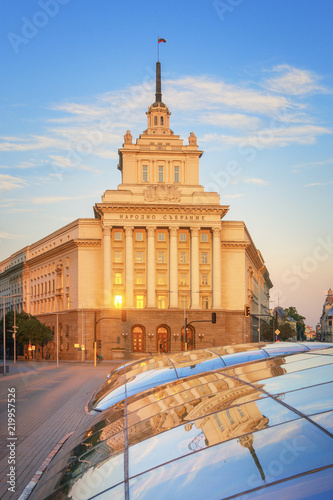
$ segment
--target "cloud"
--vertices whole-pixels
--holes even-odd
[[[89,199],[91,196],[91,194],[87,195],[81,196],[60,196],[44,197],[40,197],[32,198],[29,202],[36,205],[52,204],[56,203],[60,203],[64,201],[69,201],[85,199]]]
[[[238,193],[237,194],[229,195],[225,195],[224,198],[227,199],[234,199],[239,198],[244,196],[244,194]]]
[[[0,191],[6,191],[24,187],[24,186],[28,185],[28,182],[24,179],[16,177],[9,175],[0,174]]]
[[[22,237],[19,235],[15,235],[8,233],[4,231],[0,231],[0,239],[16,239]]]
[[[245,179],[244,182],[250,184],[262,185],[267,185],[268,183],[269,182],[262,179],[256,178],[247,178],[249,179]]]
[[[322,182],[310,183],[304,186],[305,187],[311,187],[320,186],[324,186],[328,185],[333,184],[333,181],[328,181],[326,182]]]
[[[235,128],[258,129],[260,122],[260,118],[256,117],[238,113],[231,114],[223,113],[212,113],[210,114],[201,116],[201,122],[214,125],[224,127]]]
[[[328,92],[323,86],[319,85],[320,77],[313,72],[292,67],[288,65],[280,65],[274,67],[272,71],[279,74],[278,76],[269,79],[264,82],[264,87],[269,90],[278,93],[290,95],[297,95],[297,96],[322,92]]]

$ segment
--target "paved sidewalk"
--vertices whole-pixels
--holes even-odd
[[[42,363],[23,362],[17,365],[17,373],[5,375],[0,375],[0,414],[1,436],[0,467],[0,498],[5,500],[18,499],[24,489],[48,456],[65,435],[74,431],[81,426],[87,427],[94,417],[85,414],[85,406],[92,394],[112,369],[124,363],[124,361],[103,362],[94,367],[92,363],[61,363],[58,369],[54,363]],[[15,458],[15,493],[8,492],[9,468],[8,460],[11,452],[8,443],[13,443],[13,438],[9,437],[7,403],[8,405],[8,394],[15,393],[16,398],[15,403],[15,448],[14,452],[11,456]]]

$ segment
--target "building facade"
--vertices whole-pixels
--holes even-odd
[[[229,207],[221,204],[217,193],[205,191],[199,183],[199,160],[203,152],[199,149],[196,136],[192,131],[186,143],[170,129],[170,111],[162,101],[160,67],[157,62],[155,102],[147,110],[147,128],[134,143],[130,130],[125,133],[123,146],[119,150],[119,169],[121,173],[121,183],[116,190],[107,190],[94,208],[95,219],[78,219],[0,263],[0,294],[7,295],[21,294],[17,303],[19,308],[36,316],[55,331],[55,341],[48,346],[51,359],[58,346],[61,359],[92,358],[93,342],[97,340],[99,352],[107,359],[123,353],[127,357],[142,357],[148,352],[171,352],[185,348],[256,341],[258,334],[258,321],[254,315],[269,313],[269,291],[272,286],[262,255],[255,246],[243,221],[223,221]],[[244,304],[250,304],[252,317],[244,318]],[[217,323],[211,324],[212,312],[216,313]],[[190,324],[184,337],[185,318]],[[8,309],[14,305],[9,297],[6,303]]]
[[[320,320],[320,327],[321,328],[317,329],[320,339],[325,342],[332,342],[333,338],[333,292],[331,288],[327,291],[327,295],[324,303],[323,308],[322,314]]]

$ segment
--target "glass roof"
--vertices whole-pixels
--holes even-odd
[[[80,500],[96,498],[103,500],[108,498],[130,500],[181,500],[185,498],[218,500],[231,497],[262,498],[300,498],[299,491],[315,495],[316,489],[331,498],[333,493],[332,469],[333,463],[332,419],[333,413],[333,347],[326,349],[296,353],[286,356],[269,357],[244,364],[193,375],[157,386],[131,396],[93,417],[90,427],[74,433],[55,457],[32,494],[31,499],[67,499]]]
[[[171,354],[155,356],[124,365],[111,372],[102,386],[95,394],[87,406],[92,413],[104,410],[127,397],[172,381],[193,375],[210,371],[227,366],[232,366],[249,362],[255,360],[298,352],[316,351],[332,345],[315,342],[301,343],[278,342],[270,344],[264,343],[223,346]]]

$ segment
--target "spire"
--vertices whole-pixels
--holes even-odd
[[[157,103],[162,102],[161,83],[161,66],[159,60],[156,64],[156,92],[155,97]]]

